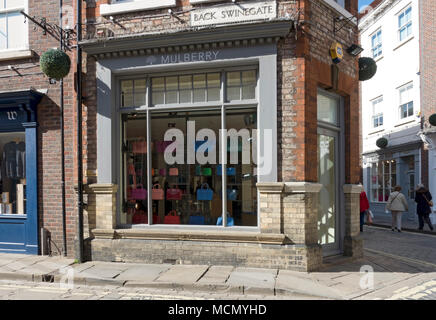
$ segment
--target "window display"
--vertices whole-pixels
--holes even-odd
[[[26,156],[25,137],[24,133],[0,133],[0,192],[1,196],[0,201],[0,214],[26,214],[25,205],[26,165]]]
[[[377,202],[386,202],[396,183],[396,160],[385,160],[371,164],[371,193],[372,201]]]
[[[121,224],[207,225],[212,226],[222,226],[223,213],[227,215],[227,226],[257,226],[257,172],[256,168],[257,152],[256,144],[257,132],[257,107],[235,106],[227,105],[223,108],[220,103],[216,106],[193,108],[185,106],[168,110],[150,109],[148,120],[146,112],[123,114],[123,201]],[[221,91],[224,83],[228,86],[228,100],[254,99],[257,80],[257,72],[253,70],[236,72],[212,73],[159,77],[152,77],[148,82],[151,87],[150,104],[156,104],[199,103],[211,101],[220,101],[224,96]],[[137,85],[132,81],[124,80],[120,83],[122,87],[122,107],[126,106],[125,100],[134,103],[136,89],[131,89]],[[223,134],[226,134],[226,148],[220,147]],[[149,211],[152,215],[152,221],[148,221]],[[228,163],[221,163],[224,158]],[[222,201],[225,194],[226,202]],[[222,128],[224,122],[226,127]]]

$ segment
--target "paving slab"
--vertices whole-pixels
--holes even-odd
[[[319,283],[315,280],[307,277],[300,277],[293,272],[292,271],[280,270],[277,277],[276,282],[275,288],[277,293],[283,294],[290,293],[306,295],[312,296],[316,296],[329,299],[342,299],[342,294],[335,289]]]
[[[124,280],[129,281],[127,280],[137,281],[152,282],[158,278],[160,274],[167,271],[173,266],[169,264],[157,265],[145,264],[140,266],[130,266],[127,270],[123,271],[120,275],[115,278],[118,280]]]
[[[231,273],[234,269],[234,267],[232,266],[211,266],[201,279],[197,282],[200,284],[222,284],[226,283],[229,278]]]
[[[106,279],[113,279],[124,271],[125,271],[125,269],[118,266],[103,266],[105,267],[95,265],[90,268],[84,270],[75,274],[76,276],[84,278]]]
[[[174,265],[155,280],[158,282],[177,283],[184,284],[191,284],[197,282],[205,273],[208,270],[209,266],[205,265]]]
[[[278,269],[271,269],[249,268],[236,268],[231,274],[227,282],[231,286],[244,286],[244,293],[249,294],[274,294],[275,283]]]

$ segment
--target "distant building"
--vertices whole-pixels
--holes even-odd
[[[426,56],[420,48],[423,32],[421,26],[424,15],[422,5],[425,1],[395,0],[373,1],[372,8],[361,19],[359,25],[362,46],[365,50],[361,55],[371,57],[377,62],[378,70],[374,78],[361,84],[362,146],[363,182],[369,198],[372,211],[377,215],[386,215],[385,207],[389,194],[395,185],[400,185],[409,202],[409,212],[402,217],[411,221],[417,220],[414,198],[414,190],[419,183],[428,184],[428,157],[426,148],[419,134],[424,123],[433,108],[433,114],[435,109],[434,98],[432,106],[427,96],[422,95],[423,75],[432,70],[429,65],[423,65],[420,61],[420,56]],[[388,146],[382,149],[375,144],[379,138],[387,138]]]

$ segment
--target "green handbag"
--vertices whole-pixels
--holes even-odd
[[[203,168],[202,171],[202,175],[205,176],[211,176],[212,174],[212,168]]]

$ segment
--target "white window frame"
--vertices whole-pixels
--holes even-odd
[[[13,48],[0,49],[0,53],[12,53],[17,51],[28,50],[29,48],[29,38],[28,23],[23,23],[24,33],[24,37],[25,37],[23,46],[19,47]],[[0,14],[10,13],[14,13],[23,11],[28,14],[28,0],[23,0],[24,4],[23,6],[0,9]],[[7,37],[9,37],[9,33],[8,32]],[[0,60],[2,60],[2,58],[0,55]],[[0,1],[4,1],[5,0],[0,0]],[[23,19],[24,21],[24,17],[23,15]]]
[[[407,40],[413,36],[413,19],[412,15],[413,11],[412,4],[409,4],[396,15],[396,19],[398,27],[397,26],[398,38],[398,42],[402,43]],[[403,13],[405,15],[407,10],[409,10],[410,8],[411,12],[410,20],[406,21],[403,25],[399,26],[400,17]],[[401,39],[401,30],[405,28],[407,29],[410,24],[411,30],[410,34],[403,39]]]
[[[383,111],[376,113],[375,110],[375,106],[378,104],[382,104],[383,102],[383,95],[372,100],[371,101],[372,110],[371,115],[371,127],[374,129],[379,129],[384,127],[384,115]],[[380,121],[380,117],[381,118],[381,122],[383,123],[376,126],[374,120],[377,119],[378,119],[378,124]]]
[[[176,6],[176,0],[112,0],[110,4],[102,4],[100,7],[100,15],[104,16],[127,13],[131,12],[149,10],[154,9],[174,7]]]
[[[395,158],[388,160],[380,160],[375,162],[371,162],[370,169],[370,198],[372,202],[379,203],[386,203],[389,195],[393,190],[392,175],[393,175],[392,170],[392,166],[394,162],[396,167],[395,176],[398,169],[398,164]],[[373,181],[374,173],[374,167],[377,163],[377,173],[376,177],[375,182]],[[384,163],[389,163],[389,173],[386,173]],[[389,182],[387,186],[384,180],[385,175],[389,175]],[[379,198],[379,189],[383,190],[382,191],[382,199],[380,202]],[[374,194],[373,190],[377,190],[377,198],[374,198]],[[381,170],[382,181],[379,181],[379,176]],[[388,189],[388,193],[384,192]],[[397,176],[396,179],[397,181]]]
[[[411,81],[401,86],[397,89],[398,91],[398,103],[399,107],[398,108],[399,116],[399,120],[401,121],[405,119],[410,119],[414,114],[415,109],[414,108],[414,104],[413,93],[414,85],[413,81]],[[401,100],[401,96],[402,90],[406,91],[411,90],[412,96],[412,100],[405,102]],[[407,104],[412,103],[412,107],[413,109],[411,114],[408,113],[407,117],[403,117],[402,114],[402,107],[405,105],[409,105]]]
[[[383,56],[383,52],[382,37],[383,33],[381,28],[379,29],[370,35],[371,49],[372,57],[375,58],[379,58]],[[374,47],[373,38],[375,37],[377,41],[378,40],[375,46]],[[376,54],[375,52],[376,50]]]

